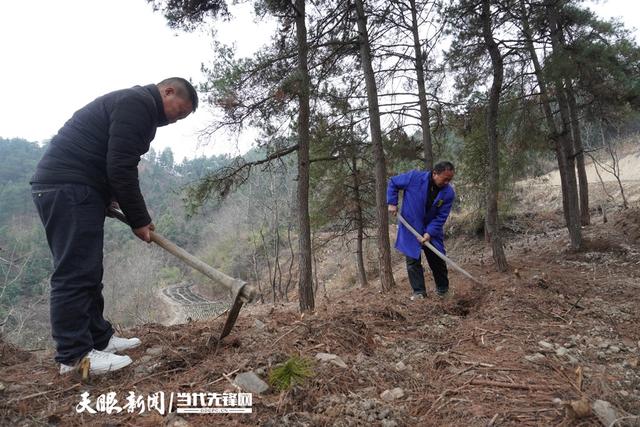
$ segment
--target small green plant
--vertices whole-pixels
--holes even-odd
[[[302,383],[306,379],[313,376],[313,368],[312,363],[309,359],[297,356],[292,356],[285,362],[272,369],[269,375],[269,381],[271,385],[279,391],[285,391],[291,389],[294,385]]]

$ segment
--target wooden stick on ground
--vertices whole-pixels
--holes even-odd
[[[542,390],[553,389],[554,387],[546,385],[542,385],[530,384],[532,385],[524,384],[508,383],[504,382],[485,380],[481,380],[473,379],[470,384],[473,385],[481,385],[495,387],[501,387],[514,389],[535,390]]]

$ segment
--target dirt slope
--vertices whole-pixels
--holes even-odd
[[[295,304],[253,307],[242,313],[233,334],[223,342],[215,355],[215,336],[222,326],[223,318],[175,326],[145,325],[126,332],[143,338],[144,346],[131,352],[135,364],[124,372],[93,379],[92,384],[82,384],[74,377],[59,377],[47,353],[28,357],[5,346],[2,350],[0,415],[3,425],[162,425],[167,422],[171,425],[382,425],[387,426],[480,425],[599,425],[596,416],[570,419],[559,401],[602,399],[631,414],[640,414],[640,336],[638,303],[640,287],[640,251],[638,235],[627,230],[640,228],[640,208],[619,214],[608,223],[585,228],[589,250],[578,254],[567,251],[567,237],[557,218],[550,214],[523,216],[512,221],[511,229],[527,229],[527,233],[508,236],[508,255],[513,271],[501,275],[477,260],[489,258],[480,241],[458,238],[448,242],[467,269],[486,283],[484,287],[474,286],[452,272],[455,297],[443,302],[432,295],[419,303],[407,300],[409,286],[401,263],[395,269],[399,287],[390,294],[380,294],[374,284],[368,289],[329,287],[325,298],[321,291],[316,314],[300,318]],[[197,414],[167,419],[156,412],[107,414],[77,414],[74,409],[85,389],[94,397],[112,391],[122,398],[132,389],[142,395],[157,392],[220,392],[236,390],[225,377],[233,378],[235,373],[253,370],[264,378],[270,368],[296,354],[312,359],[319,352],[335,354],[343,360],[347,367],[315,361],[313,378],[285,394],[271,390],[254,398],[252,415]],[[386,402],[381,396],[383,391],[401,387],[403,396]]]
[[[390,293],[380,294],[374,277],[368,289],[356,288],[351,250],[329,245],[319,253],[318,265],[322,273],[316,313],[302,317],[297,312],[297,303],[252,305],[244,309],[232,334],[216,349],[216,339],[225,317],[173,326],[145,325],[121,333],[141,337],[144,346],[131,352],[135,364],[120,372],[83,383],[73,376],[59,377],[50,352],[26,353],[0,341],[0,426],[63,425],[207,426],[214,425],[325,426],[534,425],[601,425],[593,413],[576,419],[565,403],[582,399],[592,405],[597,399],[611,403],[619,416],[640,415],[640,206],[640,185],[631,180],[625,183],[633,208],[622,211],[592,184],[592,204],[607,203],[608,223],[602,223],[602,211],[593,210],[593,225],[584,228],[587,251],[571,253],[560,209],[559,187],[532,182],[521,184],[518,210],[505,224],[509,273],[494,273],[489,253],[480,239],[461,236],[447,240],[448,250],[463,267],[484,281],[484,286],[474,285],[455,272],[450,273],[455,296],[444,302],[431,294],[426,300],[411,303],[403,259],[395,254],[397,288]],[[103,393],[115,392],[121,404],[129,390],[146,397],[157,391],[218,393],[236,390],[231,382],[237,373],[253,371],[265,380],[270,370],[295,354],[313,360],[313,377],[285,394],[270,390],[254,397],[252,415],[197,414],[166,417],[151,409],[141,413],[79,414],[75,410],[82,392],[89,392],[93,400]],[[335,354],[344,363],[316,361],[317,353]],[[376,267],[372,256],[368,267]]]

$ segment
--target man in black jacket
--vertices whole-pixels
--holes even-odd
[[[140,340],[136,338],[127,339],[115,336],[112,326],[103,316],[104,301],[102,295],[104,221],[107,207],[113,201],[118,203],[137,237],[147,242],[154,227],[139,186],[137,166],[142,155],[147,152],[158,127],[173,123],[186,117],[198,107],[198,96],[193,86],[185,79],[173,77],[156,84],[134,87],[109,93],[96,99],[75,113],[51,140],[31,180],[33,199],[44,226],[54,263],[54,271],[51,278],[50,312],[53,338],[56,344],[55,360],[61,364],[60,373],[70,372],[85,356],[90,361],[90,373],[100,374],[119,369],[133,362],[129,357],[114,354],[140,345]]]

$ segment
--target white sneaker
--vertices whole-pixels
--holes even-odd
[[[113,335],[110,339],[108,345],[101,351],[111,353],[120,352],[137,347],[141,344],[141,340],[138,338],[124,338]]]
[[[93,349],[82,359],[87,358],[89,362],[89,373],[95,375],[105,374],[106,373],[115,371],[125,367],[132,363],[132,359],[128,356],[123,356],[110,353]],[[65,374],[74,371],[78,366],[82,360],[73,366],[62,364],[60,366],[60,374]]]
[[[416,293],[418,294],[413,294],[410,298],[411,301],[422,300],[420,299],[425,299],[425,295],[420,293]]]

